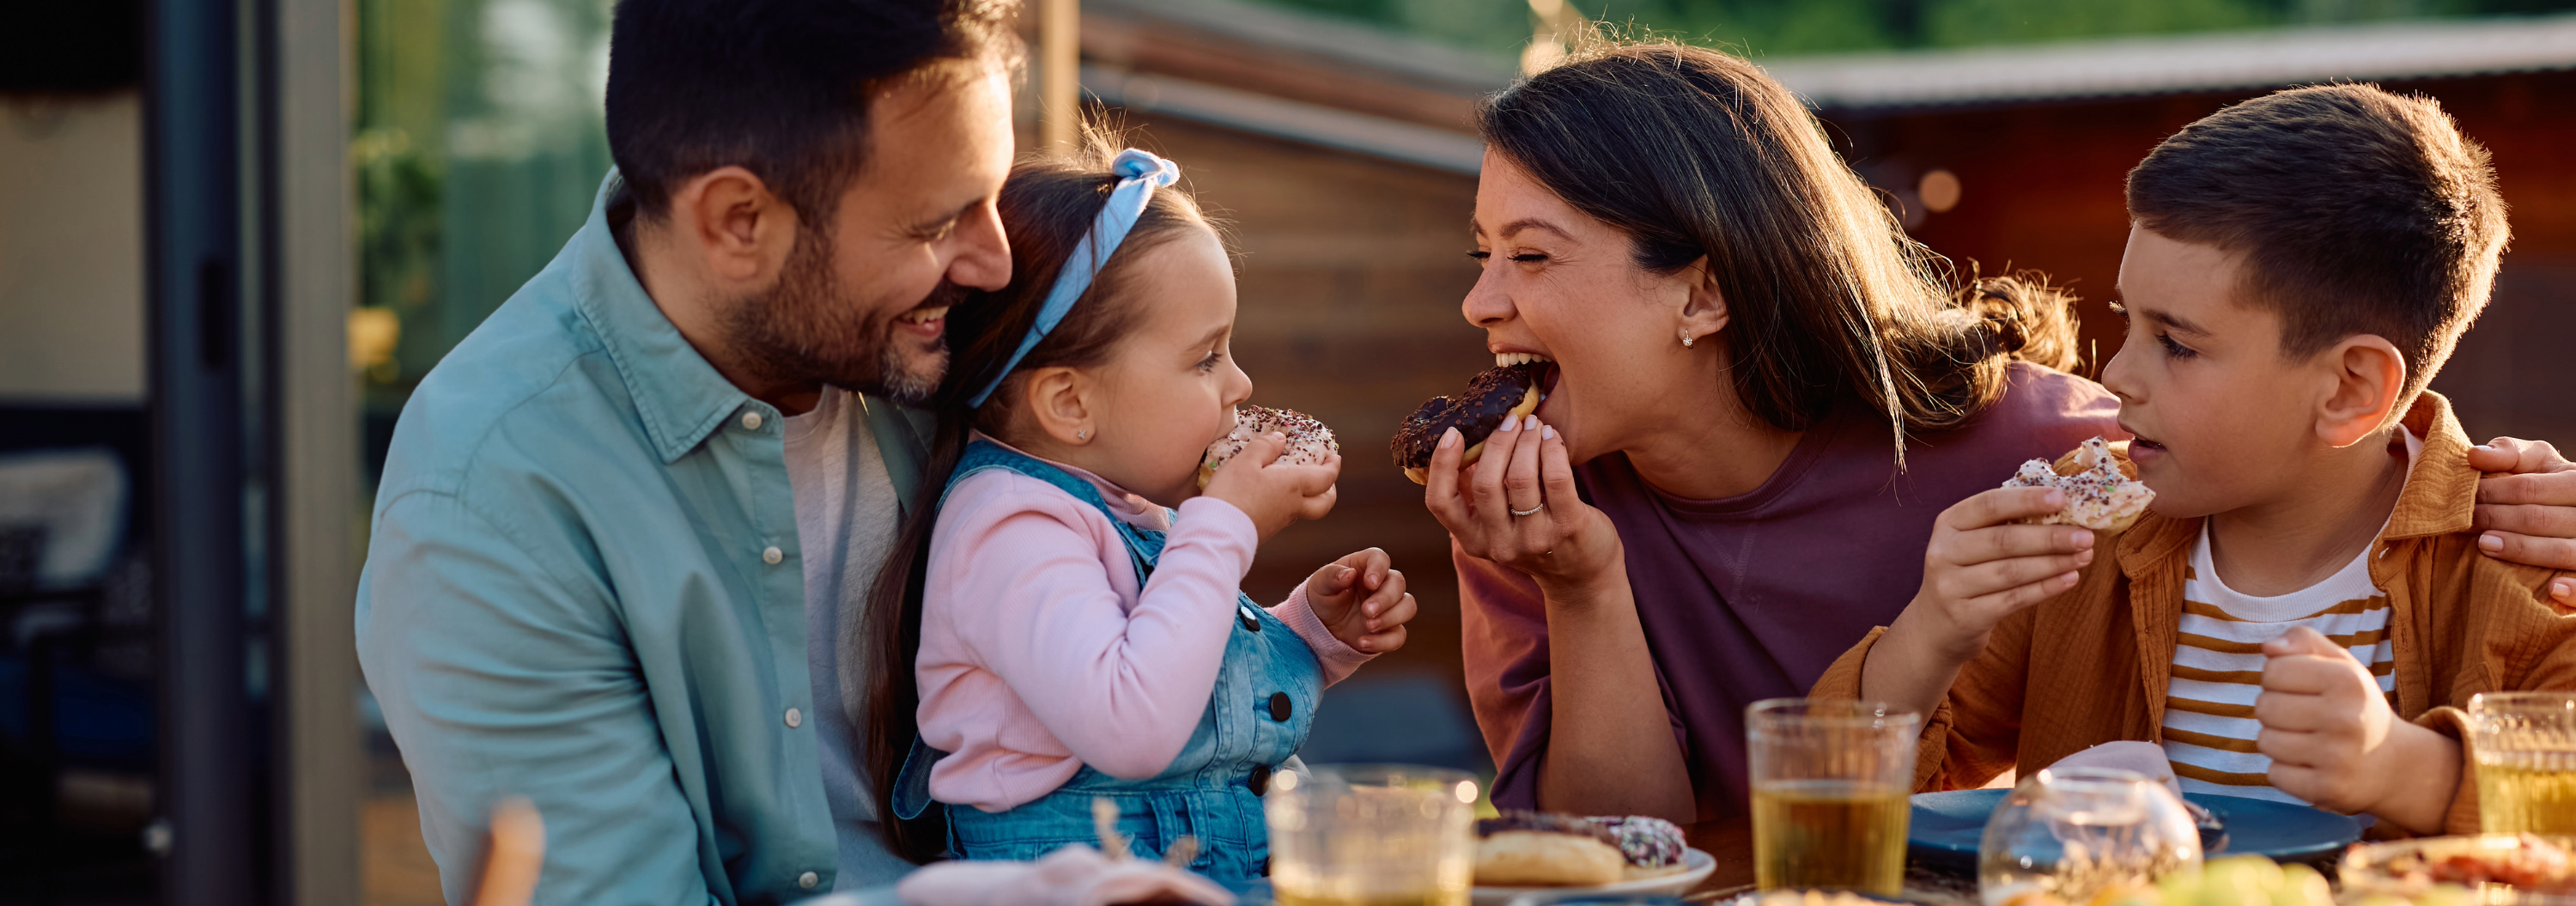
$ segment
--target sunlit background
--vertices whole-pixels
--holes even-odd
[[[241,177],[279,224],[245,230],[253,246],[228,342],[249,363],[240,529],[250,565],[229,574],[164,569],[166,475],[208,453],[154,427],[156,346],[157,272],[152,176],[189,163],[148,153],[155,50],[138,4],[0,11],[0,622],[0,903],[259,902],[426,904],[440,902],[402,766],[347,656],[347,604],[384,448],[411,387],[558,249],[583,218],[609,160],[600,122],[610,4],[602,0],[260,0],[243,4],[253,105]],[[2228,103],[2285,85],[2350,77],[2437,96],[2495,156],[2516,232],[2493,306],[2439,381],[2472,432],[2576,442],[2576,393],[2558,348],[2576,324],[2576,0],[1082,0],[1080,81],[1090,108],[1184,166],[1189,186],[1229,219],[1243,279],[1238,352],[1264,403],[1313,412],[1339,431],[1348,455],[1339,510],[1266,546],[1248,590],[1275,599],[1319,561],[1363,545],[1387,547],[1424,604],[1410,647],[1332,692],[1307,755],[1311,761],[1394,760],[1491,770],[1460,690],[1459,631],[1445,539],[1383,452],[1397,418],[1490,362],[1456,309],[1475,272],[1462,254],[1481,150],[1468,125],[1476,100],[1590,32],[1685,40],[1749,55],[1811,101],[1836,145],[1914,233],[1966,273],[2038,269],[2083,295],[2088,370],[2118,350],[2107,308],[2124,233],[2121,175],[2165,134]],[[172,636],[184,590],[234,585],[246,682],[244,832],[262,836],[252,892],[215,897],[166,885],[174,781],[173,662],[201,639]],[[1037,143],[1037,104],[1022,100],[1022,146]]]

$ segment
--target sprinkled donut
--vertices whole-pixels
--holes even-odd
[[[1323,464],[1339,451],[1338,443],[1332,431],[1316,419],[1298,412],[1247,405],[1237,408],[1235,426],[1229,433],[1208,448],[1198,473],[1197,486],[1204,489],[1223,465],[1246,448],[1253,438],[1270,433],[1280,433],[1286,437],[1287,446],[1275,462],[1281,464],[1304,465]]]
[[[2003,487],[2054,487],[2063,491],[2068,501],[2059,512],[2024,521],[2031,524],[2072,524],[2095,530],[2120,532],[2133,524],[2157,495],[2135,477],[2135,465],[2125,458],[2127,442],[2111,443],[2096,435],[2053,463],[2039,459],[2027,460]]]

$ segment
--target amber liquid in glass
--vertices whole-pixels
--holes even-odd
[[[2558,752],[2507,751],[2480,753],[2478,773],[2478,795],[2482,830],[2489,833],[2576,834],[2576,753]]]
[[[1847,888],[1889,896],[1901,892],[1910,806],[1906,790],[1844,780],[1776,781],[1756,786],[1752,794],[1757,884],[1760,889],[1797,888]]]
[[[1469,901],[1468,890],[1418,892],[1409,894],[1332,894],[1310,895],[1288,888],[1274,886],[1273,897],[1278,906],[1465,906]]]

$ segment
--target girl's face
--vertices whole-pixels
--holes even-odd
[[[1673,400],[1704,397],[1714,385],[1720,356],[1713,345],[1724,322],[1722,302],[1712,309],[1707,294],[1693,295],[1702,271],[1695,266],[1666,277],[1638,267],[1627,234],[1576,209],[1503,156],[1488,151],[1482,168],[1472,229],[1482,275],[1462,304],[1464,318],[1487,333],[1489,351],[1499,356],[1531,354],[1558,364],[1556,379],[1537,415],[1566,439],[1570,459],[1579,463],[1672,429]],[[1684,348],[1679,337],[1688,329],[1697,349]]]
[[[1229,258],[1213,231],[1195,230],[1150,249],[1132,263],[1123,290],[1139,308],[1135,331],[1115,344],[1108,362],[1082,376],[1084,410],[1091,436],[1064,451],[1065,461],[1089,470],[1159,505],[1174,506],[1196,493],[1197,469],[1207,448],[1234,428],[1234,406],[1250,397],[1254,385],[1231,357],[1230,340],[1237,308],[1236,288]]]

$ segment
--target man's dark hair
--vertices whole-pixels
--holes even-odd
[[[690,178],[723,166],[740,165],[761,178],[805,219],[829,218],[835,200],[864,164],[869,104],[881,89],[943,61],[991,60],[1014,64],[1020,47],[1010,24],[1018,5],[1010,0],[620,0],[614,12],[605,108],[609,150],[644,218],[659,218],[675,190]]]
[[[2281,315],[2283,355],[2306,357],[2356,334],[2380,335],[2402,351],[2409,373],[2401,401],[2423,388],[2488,299],[2499,257],[2509,237],[2505,210],[2485,148],[2463,137],[2435,100],[2394,95],[2371,85],[2337,84],[2287,90],[2236,104],[2184,128],[2158,146],[2127,177],[2128,208],[2141,226],[2169,239],[2216,247],[2238,255],[2243,263],[2241,298]]]

